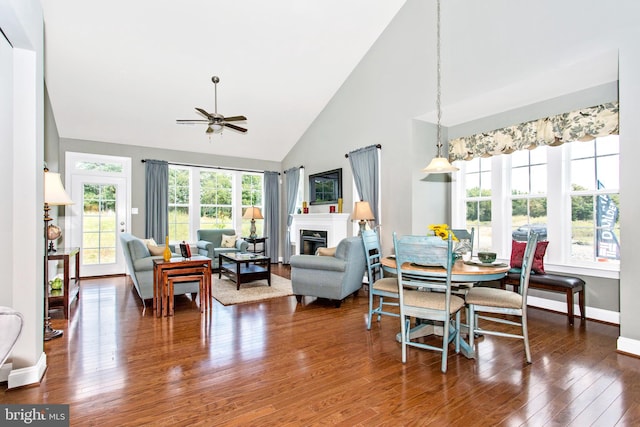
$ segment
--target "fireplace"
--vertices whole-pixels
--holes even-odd
[[[317,249],[321,247],[327,247],[327,231],[319,230],[300,230],[300,254],[314,255]]]
[[[290,232],[291,243],[296,246],[291,253],[304,253],[304,248],[302,247],[301,230],[314,230],[315,232],[322,231],[326,240],[324,246],[329,248],[337,246],[342,239],[353,234],[352,230],[349,229],[350,221],[350,214],[346,213],[312,213],[308,214],[293,214]]]

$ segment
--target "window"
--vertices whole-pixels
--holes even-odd
[[[244,173],[242,176],[242,214],[244,215],[245,210],[252,206],[260,208],[260,210],[263,214],[263,174],[254,174]],[[251,221],[250,219],[242,219],[242,236],[249,236]],[[255,222],[257,236],[263,236],[263,221],[256,220]]]
[[[618,172],[619,152],[618,135],[612,135],[585,142],[577,141],[557,146],[544,146],[529,150],[516,151],[511,154],[455,162],[461,169],[455,176],[452,201],[453,227],[463,223],[468,228],[475,227],[478,240],[474,246],[480,250],[491,249],[499,253],[500,257],[508,259],[512,240],[525,240],[532,229],[543,239],[550,241],[545,262],[559,267],[568,266],[617,270],[619,266],[620,229],[619,224],[619,176]]]
[[[240,234],[244,236],[249,234],[250,220],[243,220],[242,215],[247,207],[254,205],[262,210],[263,190],[263,175],[258,173],[169,165],[169,237],[171,242],[186,241],[195,241],[197,229],[218,229],[229,228],[234,229]],[[257,235],[262,235],[263,220],[256,220]]]
[[[199,172],[200,186],[200,208],[199,229],[225,229],[234,228],[233,223],[233,174],[226,171],[206,171],[202,170]]]
[[[169,195],[168,199],[169,207],[169,236],[171,241],[178,241],[189,240],[190,232],[189,222],[190,202],[190,196],[191,174],[188,168],[169,166]]]
[[[473,247],[478,249],[478,251],[491,251],[492,246],[491,209],[491,160],[484,158],[475,158],[467,164],[464,178],[465,186],[465,195],[464,202],[466,209],[466,229],[471,230],[471,228],[475,228],[475,240]]]
[[[574,261],[588,261],[609,262],[619,260],[619,251],[620,229],[618,218],[619,196],[618,190],[619,186],[618,166],[619,162],[619,145],[617,136],[612,136],[605,138],[599,138],[593,141],[573,143],[570,150],[571,166],[571,187],[569,193],[571,209],[571,232],[572,236],[570,258]]]

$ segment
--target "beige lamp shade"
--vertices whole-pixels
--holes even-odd
[[[354,210],[352,214],[352,220],[371,220],[375,219],[375,218],[368,201],[359,201],[361,202],[356,202],[354,206]]]
[[[264,219],[259,208],[255,207],[251,207],[247,208],[243,216],[243,219]]]
[[[50,205],[70,205],[74,203],[65,190],[61,181],[60,174],[46,171],[44,173],[44,202]]]
[[[460,169],[451,165],[447,158],[441,157],[434,157],[431,161],[428,166],[423,169],[422,168],[422,172],[427,173],[443,173],[454,172]]]

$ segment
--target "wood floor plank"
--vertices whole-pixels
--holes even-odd
[[[640,359],[614,352],[619,331],[617,326],[576,319],[575,326],[569,326],[564,315],[532,308],[528,309],[533,365],[525,364],[522,341],[485,336],[476,341],[476,359],[468,359],[450,350],[447,375],[440,372],[440,354],[410,347],[406,364],[402,364],[400,344],[395,340],[399,327],[398,318],[384,317],[366,330],[368,297],[366,288],[345,299],[339,309],[330,301],[305,297],[301,305],[292,297],[227,307],[214,301],[212,310],[203,314],[189,297],[176,298],[173,318],[156,318],[139,300],[126,277],[81,280],[81,300],[73,304],[69,320],[54,312],[53,327],[66,331],[62,338],[44,343],[49,366],[40,385],[11,390],[0,384],[0,403],[69,403],[72,426],[170,426],[254,425],[267,426],[334,425],[351,426],[444,425],[484,426],[489,425],[637,425],[640,421]],[[274,272],[290,278],[289,267],[274,265]]]

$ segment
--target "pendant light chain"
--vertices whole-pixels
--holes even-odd
[[[442,157],[441,148],[442,150],[442,138],[441,119],[442,115],[441,102],[441,23],[440,0],[437,0],[437,70],[437,91],[436,96],[437,118],[437,157]]]

